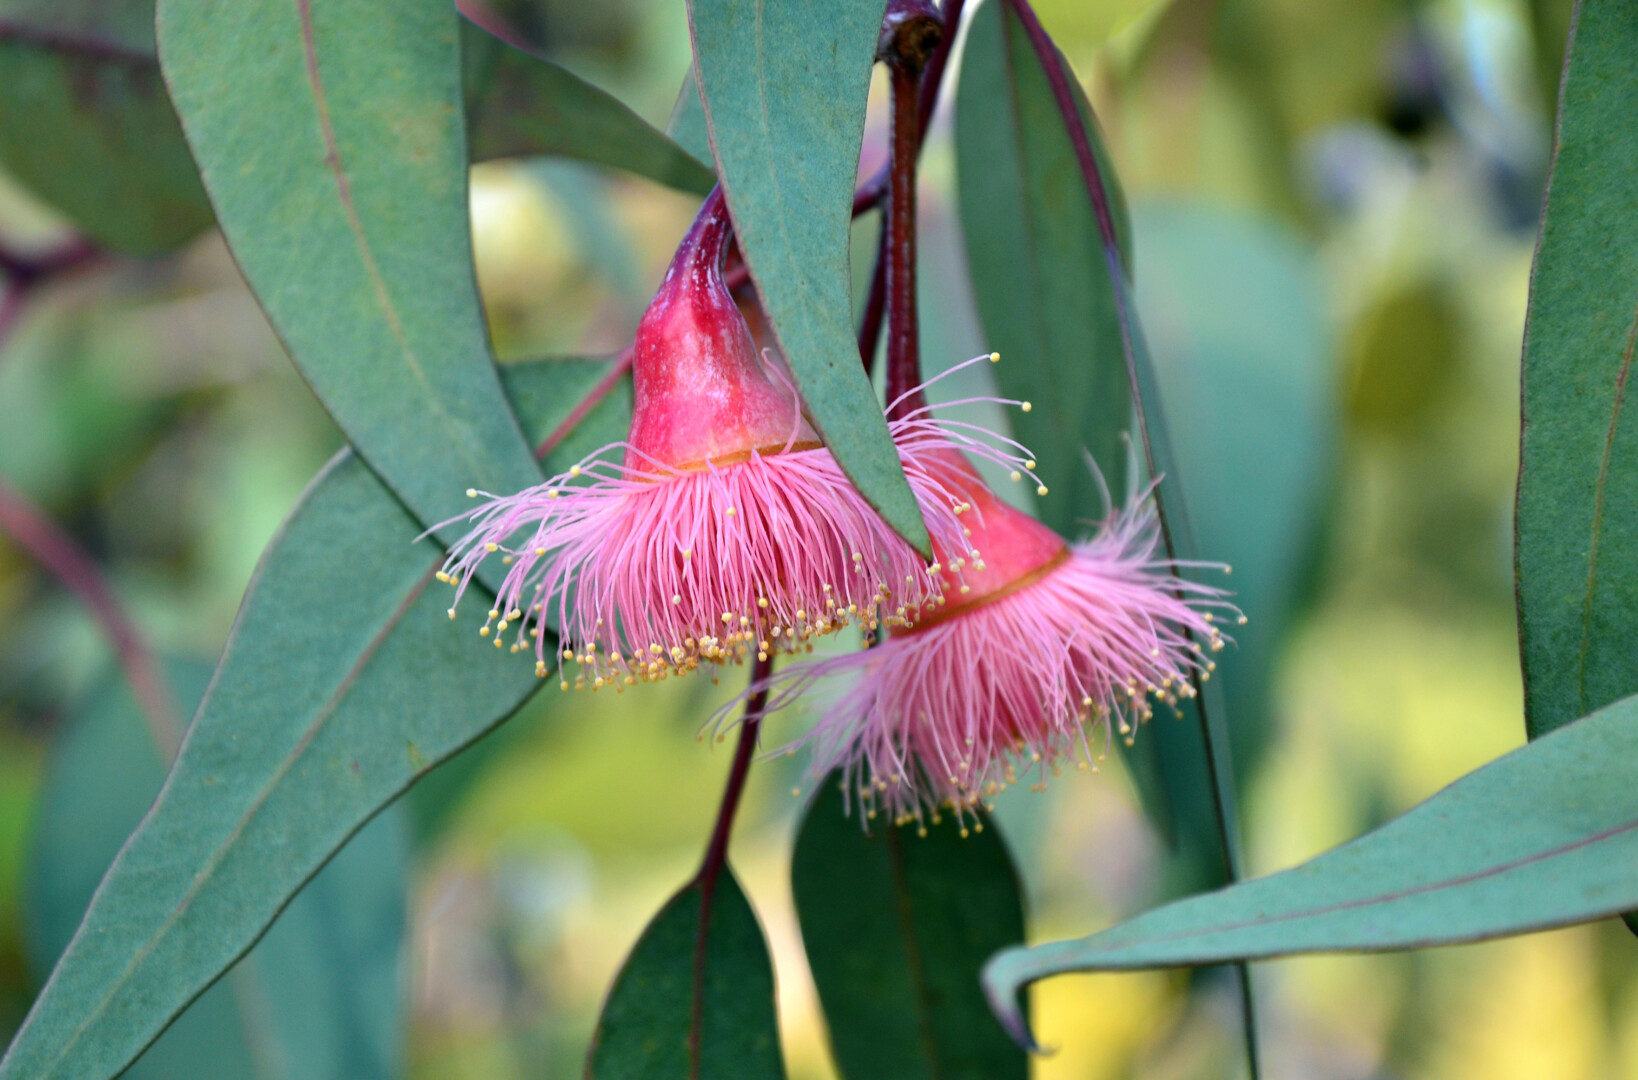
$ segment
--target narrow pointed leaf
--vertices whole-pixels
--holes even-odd
[[[708,898],[697,880],[673,896],[645,929],[612,986],[599,1021],[586,1071],[587,1080],[778,1080],[786,1076],[779,1045],[772,964],[757,918],[730,869],[724,866]]]
[[[267,1080],[390,1080],[397,1075],[407,1002],[401,983],[406,928],[407,852],[402,816],[388,812],[365,829],[293,900],[261,944],[204,994],[124,1074],[125,1080],[161,1080],[197,1076],[253,1076]],[[123,682],[111,681],[65,723],[52,754],[35,819],[25,896],[26,943],[33,969],[44,974],[67,945],[97,883],[161,788],[166,768],[131,694]],[[212,670],[208,664],[169,664],[172,685],[181,703],[191,707],[203,695]]]
[[[157,17],[164,74],[224,233],[241,269],[298,368],[361,456],[425,526],[461,512],[467,487],[514,492],[541,478],[502,392],[490,351],[471,258],[458,15],[449,0],[296,0],[161,0]]]
[[[843,470],[890,525],[930,559],[930,541],[869,382],[859,362],[850,291],[849,245],[852,204],[871,71],[885,0],[690,0],[689,11],[697,75],[714,155],[745,259],[813,418]]]
[[[1631,782],[1631,762],[1638,758],[1638,698],[1629,698],[1554,732],[1471,773],[1385,826],[1291,870],[1167,905],[1088,938],[1002,952],[986,968],[985,983],[992,1002],[1017,1032],[1026,1030],[1016,1007],[1017,991],[1029,983],[1056,973],[1191,966],[1322,951],[1371,951],[1418,948],[1522,933],[1581,922],[1638,907],[1638,787]]]
[[[682,147],[641,119],[619,100],[547,60],[522,51],[467,23],[464,59],[471,157],[475,160],[522,156],[563,156],[623,169],[681,190],[704,194],[716,183],[714,173]]]
[[[879,820],[866,835],[857,814],[847,816],[837,774],[830,776],[808,808],[793,855],[793,888],[806,951],[829,1026],[832,1050],[841,1074],[850,1080],[1019,1080],[1029,1077],[1028,1058],[991,1016],[978,979],[983,962],[998,950],[1023,942],[1025,929],[1021,883],[1000,832],[983,816],[971,820],[988,826],[975,833],[949,817],[919,837],[916,825],[898,827]]]
[[[1090,452],[1118,501],[1122,496],[1131,408],[1117,311],[1103,244],[1070,141],[1040,64],[1015,16],[1002,1],[980,3],[970,23],[956,102],[956,140],[961,219],[975,298],[989,347],[1002,355],[994,377],[1005,396],[1032,402],[1032,411],[1011,415],[1017,437],[1036,454],[1038,472],[1050,492],[1036,504],[1041,520],[1071,538],[1104,513],[1102,492],[1084,457]],[[1102,142],[1087,108],[1085,130],[1105,161]],[[1122,206],[1118,225],[1123,238],[1131,233]]]
[[[0,0],[0,165],[99,244],[124,253],[143,255],[169,251],[208,228],[213,217],[154,58],[153,0],[98,0],[70,5],[57,0]]]
[[[1638,407],[1631,379],[1638,340],[1638,94],[1638,10],[1616,0],[1581,0],[1565,65],[1555,146],[1528,306],[1523,364],[1521,461],[1515,522],[1517,587],[1527,729],[1533,738],[1638,690],[1638,473]]]
[[[103,880],[92,907],[0,1064],[2,1080],[107,1080],[135,1058],[176,1014],[251,947],[294,894],[369,819],[419,777],[502,721],[537,687],[532,657],[494,649],[476,634],[483,598],[470,597],[465,616],[451,623],[448,591],[431,579],[441,554],[435,540],[415,541],[422,528],[358,458],[344,451],[319,474],[263,556],[212,683],[159,799]],[[624,427],[617,399],[592,413],[613,419],[584,424],[546,463],[551,470],[579,459],[590,439]],[[532,399],[553,415],[534,415],[532,427],[549,430],[575,407],[576,398],[550,398],[535,385]]]

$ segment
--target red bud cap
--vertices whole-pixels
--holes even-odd
[[[711,193],[682,243],[636,334],[633,363],[635,398],[627,465],[639,469],[662,465],[689,471],[746,460],[754,452],[769,456],[794,448],[809,449],[821,444],[803,416],[793,389],[772,378],[722,276],[732,227],[720,186]]]

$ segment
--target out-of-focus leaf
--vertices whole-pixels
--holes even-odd
[[[930,559],[930,541],[873,392],[859,362],[850,291],[849,242],[853,195],[869,82],[885,0],[690,0],[689,13],[698,79],[713,150],[742,251],[811,414],[844,471],[888,523]]]
[[[1104,513],[1101,490],[1084,457],[1090,451],[1118,501],[1122,492],[1131,408],[1117,312],[1100,234],[1070,142],[1042,68],[1014,14],[1001,2],[979,4],[970,24],[957,99],[957,159],[961,216],[974,292],[989,345],[1002,355],[994,375],[1004,395],[1032,402],[1032,411],[1012,416],[1016,435],[1037,455],[1038,472],[1050,493],[1036,505],[1042,520],[1071,538]],[[1090,110],[1083,106],[1089,137],[1107,162]],[[1130,236],[1123,205],[1119,203],[1119,234]],[[1104,168],[1108,184],[1118,192],[1111,168]]]
[[[1313,256],[1294,236],[1268,220],[1199,205],[1166,203],[1139,206],[1135,215],[1138,259],[1142,271],[1136,293],[1175,439],[1180,475],[1198,526],[1201,553],[1232,566],[1233,575],[1224,582],[1250,620],[1229,630],[1237,643],[1215,657],[1229,716],[1237,776],[1251,775],[1272,731],[1268,707],[1268,682],[1278,646],[1297,601],[1333,456],[1336,428],[1333,358]],[[1168,738],[1172,731],[1150,724],[1149,737]]]
[[[516,49],[469,23],[463,26],[465,79],[469,136],[473,160],[536,155],[563,156],[624,169],[675,188],[704,195],[715,183],[714,173],[679,145],[644,121],[617,99],[547,60]]]
[[[694,73],[691,66],[680,89],[667,125],[667,134],[692,155],[702,161],[712,160],[709,132]]]
[[[612,986],[599,1021],[586,1070],[587,1080],[692,1080],[706,1077],[739,1080],[781,1080],[785,1075],[779,1044],[772,964],[756,917],[730,869],[724,866],[708,899],[697,880],[674,895],[645,929]]]
[[[964,825],[951,819],[927,826],[924,838],[914,827],[878,822],[867,835],[858,816],[847,816],[838,773],[822,783],[800,829],[793,858],[793,889],[806,951],[828,1022],[832,1049],[842,1076],[855,1080],[999,1080],[1029,1076],[1028,1058],[991,1016],[979,983],[979,970],[989,955],[1024,940],[1024,913],[1020,882],[1004,841],[982,814]]]
[[[600,359],[554,358],[501,364],[500,370],[503,384],[531,443],[541,443],[610,371],[610,361]],[[411,791],[408,800],[417,835],[424,838],[438,832],[486,770],[532,729],[510,722],[425,776]],[[630,424],[631,384],[625,379],[580,421],[549,457],[555,471],[608,444],[624,439]]]
[[[154,59],[153,0],[87,0],[78,4],[53,0],[0,0],[0,164],[104,247],[139,256],[171,250],[210,226],[211,212]]]
[[[293,894],[370,818],[419,777],[494,727],[534,690],[533,657],[496,650],[474,632],[481,613],[450,623],[447,594],[431,579],[441,553],[433,540],[415,541],[421,527],[356,455],[344,451],[320,472],[262,558],[212,683],[158,801],[103,880],[90,910],[0,1065],[0,1078],[103,1080],[118,1073],[195,997],[253,944]],[[563,417],[578,403],[571,397],[551,398],[537,381],[521,401]],[[568,446],[546,462],[553,471],[572,463]]]
[[[0,164],[104,247],[141,256],[173,250],[213,224],[213,212],[161,78],[154,36],[155,0],[94,0],[70,5],[53,0],[0,0]],[[465,25],[463,79],[473,160],[520,156],[562,156],[622,168],[680,189],[704,193],[713,182],[707,145],[694,158],[642,120],[619,101],[557,65],[504,44],[475,27]]]
[[[1638,110],[1638,10],[1612,0],[1582,0],[1567,58],[1555,148],[1528,305],[1523,366],[1521,462],[1516,515],[1516,569],[1527,730],[1533,738],[1638,690],[1638,411],[1628,406],[1638,332],[1638,126],[1631,121]]]
[[[513,492],[540,481],[540,473],[503,395],[490,351],[472,266],[458,16],[449,0],[328,0],[162,0],[157,17],[164,73],[226,238],[246,278],[294,361],[357,452],[425,525],[462,512],[467,487]],[[494,586],[504,571],[497,563],[484,580]]]
[[[387,813],[364,830],[298,894],[258,946],[203,995],[123,1074],[129,1080],[216,1076],[254,1076],[266,1080],[389,1080],[397,1075],[405,1006],[401,977],[405,930],[406,846],[401,814]],[[111,680],[62,730],[47,774],[34,827],[26,913],[28,951],[36,972],[47,973],[68,942],[100,879],[161,788],[166,766],[125,683]],[[168,670],[179,701],[190,706],[202,697],[212,671],[209,665],[173,663]]]
[[[1638,758],[1638,698],[1628,698],[1511,753],[1461,779],[1389,824],[1291,870],[1164,906],[1088,938],[1003,952],[987,965],[984,978],[992,1003],[1015,1031],[1026,1031],[1015,1001],[1021,986],[1063,972],[1191,966],[1320,951],[1378,951],[1464,942],[1582,922],[1638,906],[1638,787],[1632,783],[1632,762]]]

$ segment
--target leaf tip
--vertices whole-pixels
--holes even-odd
[[[1033,979],[1019,979],[1016,973],[1017,960],[1029,951],[1023,946],[1001,950],[987,961],[980,975],[985,995],[995,1016],[1007,1033],[1019,1047],[1031,1054],[1044,1056],[1053,1053],[1051,1049],[1042,1046],[1034,1037],[1024,1010],[1019,1003],[1020,993]]]

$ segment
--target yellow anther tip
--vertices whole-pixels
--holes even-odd
[[[999,362],[1000,358],[1000,354],[997,352],[992,352],[989,356],[990,362],[995,363]]]

